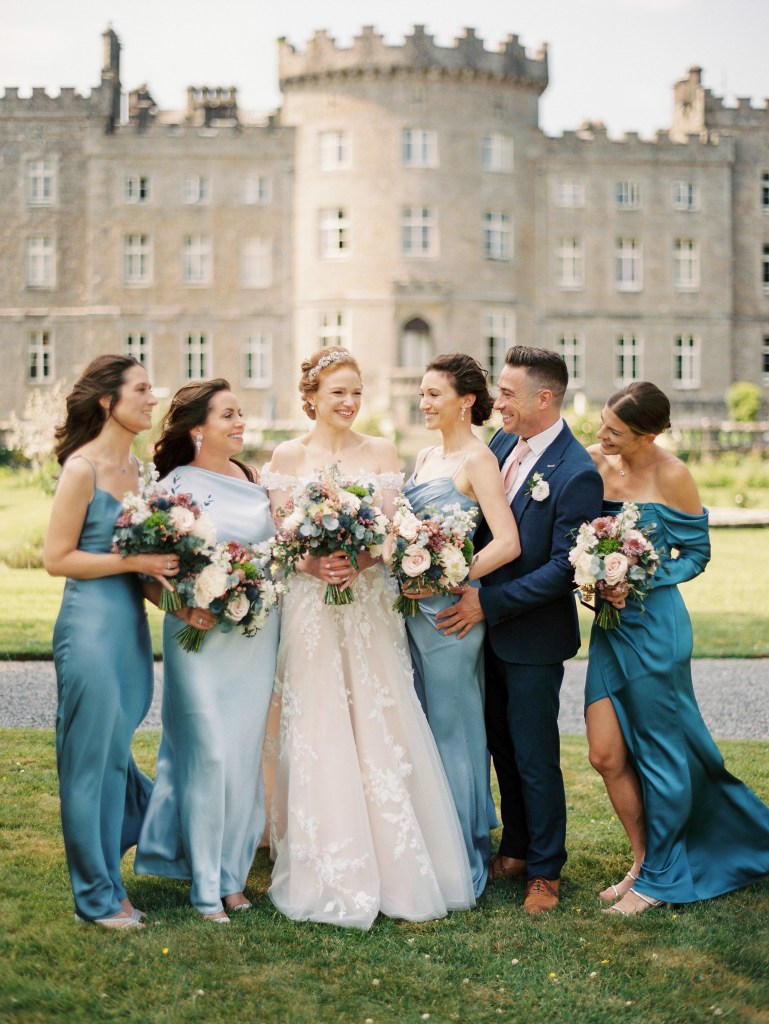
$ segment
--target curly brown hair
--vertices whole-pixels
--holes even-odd
[[[313,421],[316,417],[314,406],[309,402],[309,397],[318,391],[321,376],[326,372],[344,366],[348,366],[361,376],[361,372],[358,363],[348,350],[340,346],[329,346],[315,352],[301,363],[301,376],[298,389],[302,397],[302,408],[306,415]]]
[[[425,367],[426,371],[434,371],[443,373],[449,378],[453,388],[460,397],[474,395],[475,401],[471,408],[471,423],[480,427],[492,414],[494,400],[488,388],[488,371],[473,357],[463,353],[450,353],[437,356]]]

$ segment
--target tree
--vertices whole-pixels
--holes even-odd
[[[63,381],[59,381],[50,389],[37,388],[31,391],[21,418],[13,411],[10,417],[10,429],[8,437],[8,447],[20,451],[30,462],[36,474],[40,474],[53,453],[55,442],[55,428],[65,418],[65,400],[66,394]]]
[[[730,419],[740,423],[757,423],[762,400],[762,390],[754,383],[743,381],[739,381],[734,383],[727,389],[725,397]]]

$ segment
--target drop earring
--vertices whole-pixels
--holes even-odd
[[[463,423],[465,419],[466,408],[467,407],[463,406],[461,408],[460,418]]]
[[[195,442],[196,456],[199,456],[202,448],[203,442],[203,437],[201,432],[196,435]]]

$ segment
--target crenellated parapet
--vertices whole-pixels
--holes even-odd
[[[730,163],[735,159],[734,141],[723,133],[702,131],[677,137],[672,131],[658,130],[653,138],[641,138],[637,132],[627,132],[616,138],[610,137],[603,123],[586,121],[575,131],[564,131],[561,136],[547,138],[548,159],[556,163],[562,160],[567,162],[575,158],[582,158],[597,163],[618,162],[632,164],[659,162],[710,164]]]
[[[541,95],[548,83],[547,47],[543,46],[534,57],[529,57],[516,35],[509,35],[496,52],[487,50],[472,28],[467,28],[451,47],[441,46],[418,24],[400,45],[390,45],[370,26],[363,28],[350,47],[342,47],[325,31],[316,32],[304,51],[299,51],[284,38],[279,39],[279,78],[281,88],[299,83],[372,74],[386,76],[403,73],[485,78],[521,85]]]
[[[672,134],[678,137],[697,132],[727,132],[743,129],[769,129],[769,100],[763,99],[763,106],[754,106],[749,98],[738,98],[735,106],[726,105],[723,99],[702,85],[702,68],[691,66],[686,77],[677,82],[674,88],[674,112]]]
[[[102,87],[95,87],[88,96],[81,95],[73,88],[62,87],[57,96],[50,95],[44,88],[34,88],[30,96],[20,96],[18,87],[7,87],[0,99],[0,117],[21,119],[40,116],[85,118],[102,116],[109,105],[110,97],[105,97]]]

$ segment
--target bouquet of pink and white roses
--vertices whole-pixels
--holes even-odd
[[[353,566],[358,569],[357,555],[365,551],[378,555],[385,539],[388,519],[374,502],[375,484],[342,478],[334,465],[320,477],[307,483],[287,507],[278,511],[278,517],[283,520],[273,543],[273,558],[288,573],[295,571],[299,560],[306,555],[319,557],[342,551],[348,555]],[[352,590],[328,583],[324,597],[325,604],[346,605],[354,601]]]
[[[477,509],[463,510],[459,504],[450,505],[441,510],[429,508],[418,514],[414,513],[408,500],[402,495],[396,499],[396,508],[383,552],[383,557],[402,589],[392,608],[405,616],[414,615],[418,612],[418,599],[408,596],[409,588],[434,595],[449,594],[467,578],[475,549],[470,536],[474,528]]]
[[[237,626],[248,637],[254,636],[263,625],[270,611],[277,603],[283,588],[281,583],[272,581],[268,571],[271,558],[271,546],[268,542],[260,545],[244,546],[236,542],[218,543],[208,554],[207,562],[203,567],[184,576],[177,584],[184,606],[207,609],[214,614],[221,632],[228,632]],[[176,637],[178,643],[188,652],[199,652],[207,632],[189,624]]]
[[[597,595],[599,599],[609,589],[613,596],[623,597],[633,593],[641,602],[652,585],[652,577],[659,567],[659,555],[648,538],[647,531],[636,528],[640,514],[636,504],[625,501],[617,515],[602,516],[583,524],[577,532],[575,546],[569,551],[569,560],[574,568],[574,581],[585,600]],[[620,611],[605,599],[600,601],[596,619],[597,626],[608,629],[619,625]]]
[[[186,574],[205,561],[205,552],[215,543],[215,526],[196,501],[188,493],[171,493],[149,482],[140,494],[126,493],[122,505],[122,511],[116,522],[112,550],[124,557],[137,554],[157,553],[178,555],[180,562],[180,574]],[[175,611],[182,607],[176,582],[172,578],[170,591],[164,587],[161,591],[159,606],[163,611]]]

